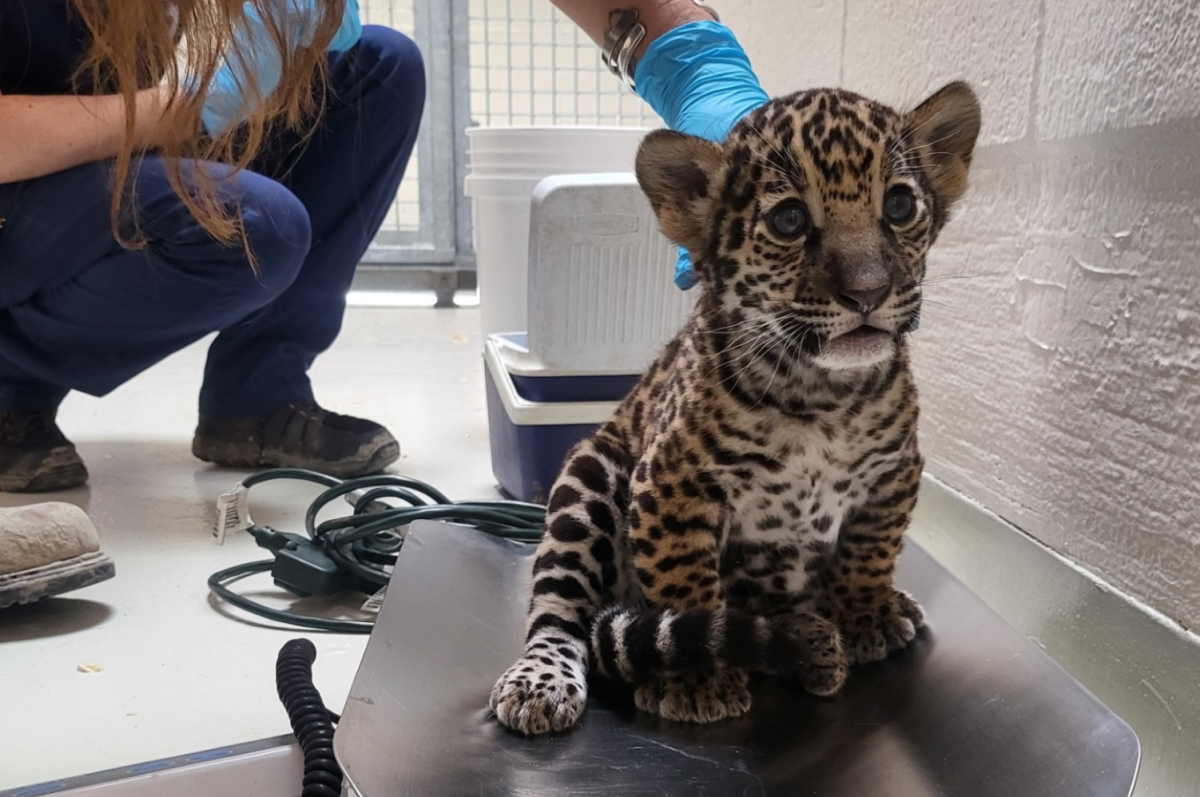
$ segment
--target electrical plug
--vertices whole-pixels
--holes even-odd
[[[351,586],[346,577],[336,563],[319,544],[304,536],[276,531],[270,527],[255,525],[248,530],[260,546],[274,552],[275,561],[270,572],[275,584],[301,597],[330,595],[346,590]]]

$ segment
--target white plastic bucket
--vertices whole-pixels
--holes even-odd
[[[544,178],[559,175],[633,171],[638,146],[648,130],[644,128],[574,127],[478,127],[467,130],[469,169],[465,182],[465,195],[473,200],[473,241],[476,259],[482,334],[528,330],[527,285],[530,208],[534,189]]]

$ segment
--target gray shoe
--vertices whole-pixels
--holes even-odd
[[[0,509],[0,609],[11,605],[27,603],[81,588],[114,577],[115,569],[112,560],[100,550],[100,542],[94,526],[88,516],[76,505],[58,502],[49,502],[14,508]]]
[[[371,421],[330,412],[311,402],[294,402],[265,417],[223,418],[201,416],[193,443],[193,454],[201,460],[222,466],[238,468],[289,467],[312,470],[340,478],[348,478],[379,473],[400,457],[399,443],[382,425]]]

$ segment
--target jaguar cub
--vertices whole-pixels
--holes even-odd
[[[687,324],[661,353],[611,420],[570,454],[550,496],[546,533],[537,553],[523,656],[496,682],[489,703],[501,724],[528,735],[564,730],[576,723],[585,707],[588,670],[633,685],[638,708],[676,721],[708,722],[745,713],[751,705],[748,672],[795,677],[809,692],[827,696],[840,690],[849,665],[875,661],[909,644],[924,621],[918,604],[893,586],[893,571],[916,499],[923,462],[917,444],[918,408],[906,337],[917,326],[927,253],[963,192],[980,124],[979,102],[967,84],[951,83],[906,114],[843,90],[811,90],[770,101],[736,126],[723,145],[663,130],[647,136],[638,153],[636,174],[667,236],[690,251],[703,292]]]

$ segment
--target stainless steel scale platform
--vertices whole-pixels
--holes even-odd
[[[1032,643],[1019,634],[911,541],[900,561],[897,581],[924,605],[930,626],[909,649],[878,664],[854,669],[843,693],[832,699],[817,699],[781,682],[764,680],[754,687],[754,707],[747,717],[706,726],[673,724],[636,711],[627,694],[594,692],[579,728],[554,738],[524,739],[505,731],[489,714],[485,702],[496,677],[519,656],[533,548],[495,539],[474,530],[420,521],[410,531],[335,738],[335,749],[351,784],[364,797],[509,797],[700,795],[851,797],[1129,797],[1135,782],[1140,752],[1134,731]]]

